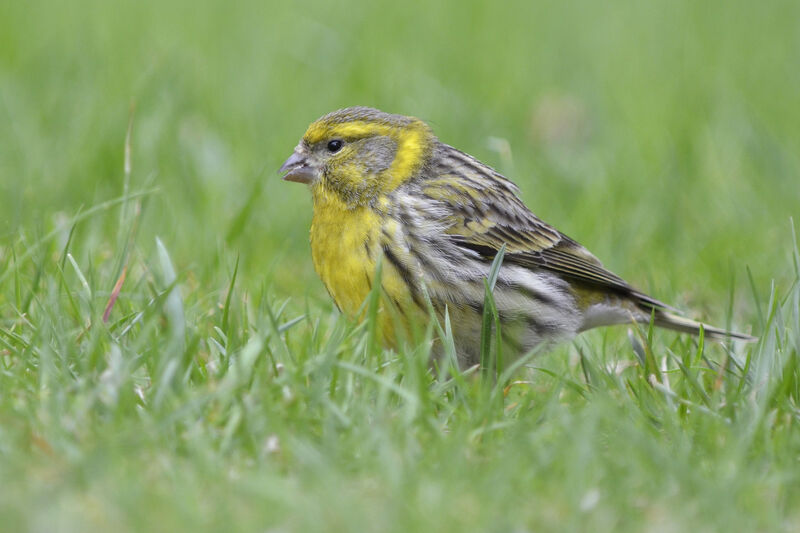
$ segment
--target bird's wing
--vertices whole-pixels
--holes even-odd
[[[502,246],[506,246],[505,262],[516,264],[533,270],[544,269],[554,272],[565,278],[596,289],[609,290],[630,298],[645,308],[672,309],[667,305],[646,295],[635,289],[621,278],[603,267],[602,263],[584,247],[541,220],[528,210],[517,195],[518,189],[514,184],[489,167],[449,146],[443,145],[436,159],[436,167],[429,170],[429,176],[419,183],[423,195],[444,205],[446,233],[455,243],[491,261]]]

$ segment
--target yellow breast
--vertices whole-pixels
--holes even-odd
[[[350,317],[355,318],[362,303],[369,293],[375,269],[376,259],[375,247],[378,242],[381,225],[381,216],[368,207],[360,207],[350,208],[334,194],[314,193],[314,214],[311,227],[311,241],[312,257],[315,268],[340,310]]]
[[[314,212],[311,228],[311,246],[313,263],[328,291],[341,311],[351,319],[363,318],[362,306],[373,287],[377,262],[382,258],[384,244],[395,249],[398,243],[386,242],[387,237],[399,234],[397,222],[368,206],[349,207],[335,195],[316,191],[314,195]],[[386,341],[393,345],[396,335],[395,328],[398,318],[403,319],[403,326],[408,327],[407,318],[420,312],[419,305],[412,300],[410,291],[401,274],[391,262],[383,258],[381,280],[381,303],[379,310],[381,328]],[[386,301],[391,301],[390,307],[398,309],[399,316],[392,316],[393,311],[387,311]]]

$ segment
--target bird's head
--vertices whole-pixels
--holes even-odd
[[[435,140],[430,128],[423,122],[416,118],[385,113],[375,109],[364,107],[351,107],[327,114],[311,124],[292,154],[280,169],[285,180],[309,184],[315,193],[335,193],[348,205],[363,205],[380,196],[389,193],[416,175],[430,156]]]

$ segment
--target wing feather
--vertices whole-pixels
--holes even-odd
[[[491,261],[502,245],[506,245],[505,261],[534,270],[545,269],[592,288],[612,291],[628,297],[644,308],[673,309],[665,304],[638,291],[618,276],[605,268],[599,260],[581,245],[538,218],[525,206],[517,195],[518,189],[513,183],[483,163],[447,145],[439,144],[435,159],[439,164],[428,171],[427,176],[418,183],[422,193],[430,199],[444,204],[446,232],[453,242]]]

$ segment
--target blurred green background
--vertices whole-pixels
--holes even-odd
[[[123,193],[123,148],[130,107],[134,105],[131,190],[159,189],[145,201],[138,243],[148,251],[159,234],[184,269],[206,282],[241,253],[244,284],[270,280],[279,294],[295,296],[306,289],[323,303],[327,298],[310,265],[307,234],[312,210],[306,189],[280,181],[275,172],[312,119],[337,108],[357,104],[420,117],[430,122],[441,139],[497,167],[517,182],[530,209],[591,249],[612,269],[662,298],[677,296],[679,305],[715,306],[732,284],[744,286],[743,266],[749,265],[761,288],[786,275],[791,214],[797,216],[800,203],[800,5],[796,2],[510,2],[501,4],[474,2],[298,2],[101,2],[4,2],[0,8],[0,235],[6,240],[55,228],[65,216]],[[74,253],[97,253],[116,229],[116,214],[94,218],[78,230],[92,234]]]
[[[0,1],[0,522],[0,529],[42,531],[227,530],[523,530],[586,531],[790,530],[797,525],[800,358],[772,332],[752,363],[776,397],[716,372],[692,339],[669,333],[657,337],[657,357],[678,354],[696,375],[669,370],[675,392],[657,389],[634,359],[623,328],[593,332],[537,361],[546,371],[526,370],[499,411],[489,413],[477,380],[454,389],[424,380],[426,364],[385,351],[374,362],[359,331],[336,320],[331,302],[311,266],[308,238],[312,203],[305,187],[280,180],[276,171],[311,121],[336,108],[363,104],[428,120],[440,139],[487,162],[519,184],[524,201],[536,214],[587,246],[614,271],[658,298],[717,324],[758,332],[773,282],[782,296],[794,281],[791,217],[800,217],[800,1],[515,1],[376,2]],[[173,342],[175,315],[162,311],[169,251],[185,308],[186,351]],[[108,326],[99,318],[125,261],[131,267]],[[281,321],[308,315],[284,336],[272,334],[274,308],[289,299]],[[73,217],[125,194],[147,194],[96,212],[78,223],[68,248]],[[794,312],[777,317],[773,328],[798,336],[796,287]],[[124,172],[125,138],[132,117],[130,179]],[[708,357],[729,362],[722,346],[713,346]],[[227,298],[237,256],[240,261],[233,297]],[[590,372],[608,373],[608,381],[590,382]],[[125,253],[129,228],[134,227],[130,258]]]

